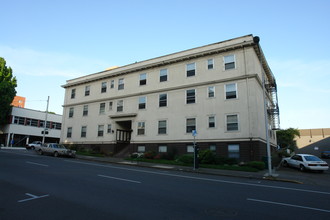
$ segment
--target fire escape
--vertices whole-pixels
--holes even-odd
[[[277,88],[276,81],[273,77],[270,82],[269,80],[265,85],[266,90],[268,94],[269,99],[269,103],[267,111],[269,120],[270,120],[271,124],[272,130],[279,130],[280,128],[280,123],[279,110],[277,92]]]

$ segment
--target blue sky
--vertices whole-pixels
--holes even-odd
[[[303,0],[250,1],[196,0],[123,0],[117,1],[107,0],[56,0],[52,1],[36,0],[1,0],[1,13],[0,56],[5,58],[18,80],[17,95],[27,97],[26,108],[45,110],[47,96],[51,96],[49,110],[61,114],[64,97],[64,90],[61,86],[69,79],[101,71],[112,66],[120,66],[200,46],[250,34],[261,37],[260,42],[269,64],[277,80],[281,122],[281,128],[330,128],[330,27],[330,1],[326,0],[307,1]]]

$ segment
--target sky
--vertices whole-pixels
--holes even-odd
[[[290,127],[299,129],[322,128],[330,128],[330,9],[330,0],[271,0],[267,1],[261,0],[248,1],[238,0],[233,1],[223,0],[107,0],[55,0],[51,1],[37,0],[0,0],[1,12],[0,57],[4,58],[18,80],[17,95],[26,97],[26,108],[45,111],[48,97],[50,95],[49,110],[58,114],[63,114],[64,92],[63,85],[70,79],[102,71],[111,66],[121,66],[181,51],[250,34],[260,37],[260,43],[269,65],[277,81],[281,128],[285,129]]]

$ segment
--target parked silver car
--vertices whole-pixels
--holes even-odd
[[[316,156],[308,154],[297,154],[291,157],[285,158],[284,158],[282,164],[283,162],[283,165],[289,167],[287,166],[298,168],[302,171],[309,170],[314,170],[322,172],[329,169],[329,167],[327,163]]]
[[[65,146],[60,144],[54,143],[48,143],[41,146],[36,146],[35,149],[41,156],[43,154],[52,155],[56,157],[60,156],[64,156],[75,157],[76,155],[76,151],[65,148]]]

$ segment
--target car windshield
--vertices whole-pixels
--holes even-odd
[[[304,156],[305,160],[308,161],[322,161],[322,160],[315,156]]]

